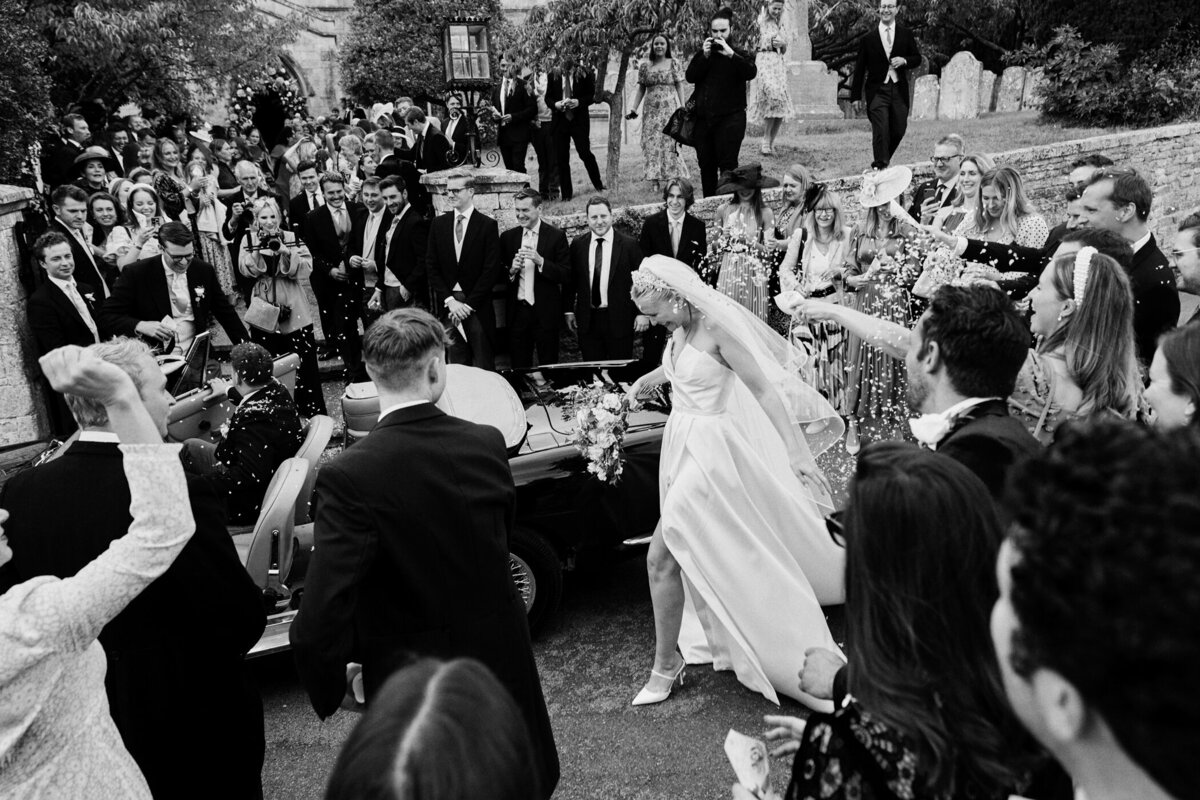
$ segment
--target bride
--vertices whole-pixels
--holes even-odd
[[[673,331],[660,368],[636,381],[630,390],[635,397],[648,395],[657,385],[670,381],[673,407],[664,433],[660,470],[660,520],[647,557],[656,628],[656,652],[650,680],[633,701],[634,706],[665,701],[687,664],[712,663],[715,670],[734,670],[740,682],[778,704],[780,692],[821,710],[826,704],[800,691],[797,675],[809,647],[837,650],[820,606],[844,601],[844,550],[830,539],[821,509],[830,510],[829,488],[813,457],[841,437],[845,425],[827,401],[797,376],[803,355],[735,301],[706,286],[690,268],[668,257],[648,257],[633,277],[632,297],[643,315]]]

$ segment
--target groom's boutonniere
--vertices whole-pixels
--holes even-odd
[[[196,295],[197,300],[204,300],[206,291],[204,286],[196,286],[194,289],[195,297]]]
[[[95,300],[94,293],[90,292],[82,294],[83,296],[89,304],[94,304]]]

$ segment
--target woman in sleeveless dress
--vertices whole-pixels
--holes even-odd
[[[651,543],[648,562],[656,625],[656,653],[650,681],[634,700],[635,706],[664,701],[688,663],[712,663],[716,670],[733,670],[741,683],[777,703],[780,692],[820,708],[828,706],[801,692],[796,677],[808,647],[836,648],[820,606],[843,602],[844,551],[831,540],[822,517],[829,508],[828,486],[813,457],[838,439],[845,427],[829,403],[798,377],[795,367],[803,356],[743,307],[709,287],[685,264],[659,255],[646,259],[634,277],[633,296],[643,315],[674,330],[660,368],[638,380],[630,391],[636,396],[663,382],[671,382],[673,406],[664,435],[660,467],[660,523]],[[817,432],[806,439],[803,426],[814,424]],[[788,609],[782,622],[779,609]]]
[[[684,102],[683,86],[684,80],[683,71],[672,56],[670,42],[664,34],[656,34],[650,42],[650,58],[641,64],[638,71],[638,91],[626,119],[637,119],[639,106],[644,102],[641,130],[641,142],[644,178],[649,181],[654,194],[660,193],[663,182],[676,178],[690,178],[688,169],[679,152],[678,143],[663,132],[672,115]]]
[[[732,193],[729,202],[718,211],[717,223],[725,235],[731,238],[731,247],[722,254],[716,283],[718,291],[733,299],[763,321],[768,320],[770,305],[770,286],[774,263],[765,259],[764,245],[767,232],[775,232],[774,212],[763,202],[762,189],[780,185],[775,179],[762,177],[760,165],[753,164],[739,167],[727,175],[718,190],[719,194]]]

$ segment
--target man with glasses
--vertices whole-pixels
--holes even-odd
[[[685,78],[696,87],[692,96],[695,103],[695,147],[700,169],[703,195],[707,197],[717,194],[719,174],[736,169],[741,146],[745,134],[747,85],[758,74],[753,53],[731,46],[732,18],[728,9],[723,9],[710,17],[710,34],[687,67]]]
[[[1134,329],[1138,358],[1146,364],[1152,360],[1159,335],[1177,325],[1180,314],[1180,304],[1175,278],[1167,258],[1158,247],[1148,225],[1148,219],[1153,199],[1153,191],[1148,181],[1132,169],[1105,168],[1096,172],[1083,192],[1080,202],[1081,214],[1085,227],[1112,231],[1119,234],[1132,245],[1134,256],[1128,272],[1134,298]]]
[[[182,222],[166,222],[158,231],[162,253],[136,262],[124,268],[109,297],[100,308],[99,320],[102,338],[116,336],[141,337],[160,353],[185,353],[195,335],[209,330],[211,319],[215,317],[233,344],[248,341],[248,335],[234,308],[221,289],[212,266],[194,258],[195,249],[191,230]]]
[[[881,0],[879,8],[879,24],[877,32],[870,32],[860,40],[850,95],[858,110],[862,111],[863,101],[859,98],[865,96],[867,114],[872,128],[873,168],[882,169],[888,166],[906,131],[909,108],[909,93],[908,70],[921,64],[922,58],[913,35],[907,27],[897,22],[898,4],[895,0]]]
[[[940,138],[934,148],[931,158],[935,177],[920,184],[915,191],[908,213],[915,219],[919,219],[922,224],[931,224],[938,209],[955,204],[960,192],[957,185],[959,171],[965,149],[964,141],[960,135],[952,133]]]
[[[1174,240],[1170,258],[1176,277],[1177,290],[1200,296],[1200,213],[1193,213],[1184,219],[1180,224]],[[1188,318],[1187,325],[1200,320],[1200,307]]]

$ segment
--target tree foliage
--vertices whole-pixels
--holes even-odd
[[[0,134],[0,182],[33,186],[29,157],[31,149],[52,117],[50,98],[51,83],[41,67],[47,57],[47,48],[32,29],[26,27],[15,14],[17,4],[12,0],[0,0],[0,16],[9,21],[0,27]]]
[[[498,0],[357,0],[351,19],[348,40],[340,50],[343,89],[360,104],[389,101],[401,96],[410,96],[419,102],[438,99],[447,89],[445,75],[442,40],[444,26],[448,19],[458,16],[486,17],[490,19],[494,72],[500,51],[511,37],[509,25]]]

